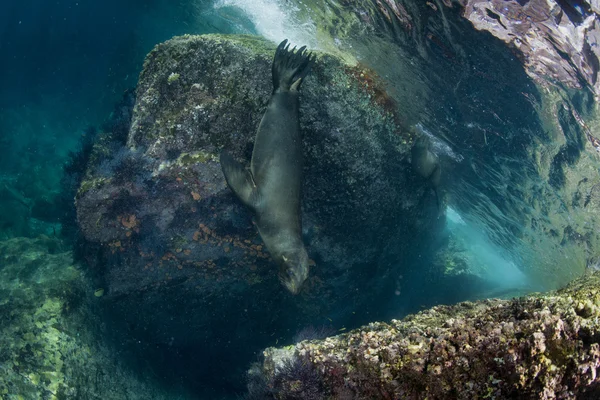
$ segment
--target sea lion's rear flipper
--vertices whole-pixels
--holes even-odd
[[[438,211],[441,211],[442,207],[439,191],[440,190],[436,187],[433,187],[433,191],[435,196],[437,208],[438,208]]]
[[[284,90],[299,90],[303,78],[309,73],[311,68],[315,61],[315,56],[305,50],[307,46],[303,46],[296,51],[294,46],[290,51],[287,39],[282,42],[278,46],[275,54],[272,66],[272,73],[274,92],[279,89]]]
[[[440,185],[441,177],[441,168],[438,162],[430,176],[429,179],[432,185],[436,188]]]
[[[441,168],[439,164],[437,164],[429,179],[436,197],[436,201],[438,208],[438,210],[441,210],[442,205],[439,190],[440,183],[441,177]]]
[[[223,150],[220,155],[220,163],[228,185],[236,195],[244,204],[253,209],[256,208],[257,202],[258,192],[250,170],[244,167],[234,159],[230,154]]]

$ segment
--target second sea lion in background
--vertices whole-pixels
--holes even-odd
[[[309,267],[309,259],[301,237],[301,193],[303,177],[303,161],[302,138],[299,123],[299,91],[301,83],[309,72],[316,59],[306,51],[304,46],[297,50],[290,48],[285,39],[277,48],[272,66],[273,92],[264,115],[259,126],[255,141],[250,168],[244,167],[225,151],[221,153],[220,160],[222,169],[229,186],[241,201],[253,210],[260,235],[273,258],[279,264],[279,279],[292,294],[297,294],[308,275]]]
[[[422,134],[415,142],[411,151],[411,163],[414,170],[418,175],[430,182],[435,193],[438,210],[441,206],[439,191],[439,187],[441,178],[441,168],[438,156],[431,150],[431,146],[430,139],[426,136]]]

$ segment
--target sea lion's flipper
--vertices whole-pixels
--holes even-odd
[[[4,187],[5,190],[13,199],[27,207],[29,209],[31,209],[33,201],[32,200],[27,198],[20,193],[15,189],[5,184]]]
[[[441,201],[440,197],[439,190],[437,187],[433,187],[433,191],[436,199],[436,204],[439,212],[441,209]]]
[[[436,188],[440,185],[441,177],[441,168],[438,160],[437,164],[434,169],[429,178],[432,185]]]
[[[245,168],[228,153],[224,150],[220,155],[220,163],[228,185],[236,195],[244,204],[253,209],[256,209],[257,203],[258,191],[250,170]]]
[[[279,89],[284,90],[299,90],[302,80],[310,71],[316,59],[314,55],[306,51],[306,45],[295,51],[295,47],[290,50],[287,38],[278,45],[272,65],[272,73],[274,92]]]
[[[441,210],[442,205],[439,190],[440,183],[441,177],[441,168],[439,164],[439,162],[430,176],[430,182],[432,186],[433,190],[435,194],[437,206],[438,206],[438,210]]]

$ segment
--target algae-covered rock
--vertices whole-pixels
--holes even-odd
[[[598,79],[600,51],[597,44],[600,36],[600,25],[598,21],[600,7],[597,1],[587,0],[573,2],[537,0],[522,2],[508,2],[496,0],[469,0],[460,2],[463,9],[463,16],[473,23],[475,29],[487,31],[516,49],[520,52],[529,74],[539,82],[546,84],[550,81],[559,81],[571,87],[580,88],[588,85],[598,97],[600,90]]]
[[[438,306],[401,320],[393,320],[389,323],[373,323],[347,333],[322,340],[304,341],[283,349],[269,348],[264,351],[265,358],[262,366],[255,365],[250,372],[251,382],[250,389],[254,396],[260,391],[268,398],[292,399],[299,390],[320,390],[313,398],[384,399],[464,399],[488,398],[551,399],[599,398],[600,389],[597,371],[600,366],[600,273],[593,273],[574,282],[562,290],[543,295],[534,295],[511,300],[490,300],[460,303],[454,306]]]
[[[137,97],[126,147],[112,149],[92,162],[77,197],[78,220],[92,259],[99,255],[98,270],[106,284],[103,301],[112,302],[130,319],[141,319],[134,325],[157,341],[193,345],[203,340],[214,341],[212,330],[204,329],[225,315],[238,326],[239,338],[253,331],[274,332],[279,323],[289,329],[316,315],[349,316],[355,308],[371,309],[376,295],[394,293],[388,275],[405,267],[404,258],[419,242],[421,233],[435,234],[442,222],[435,207],[426,208],[433,196],[426,183],[414,176],[406,159],[413,138],[403,130],[384,92],[371,72],[346,65],[337,58],[321,54],[302,88],[300,125],[304,134],[305,180],[303,199],[304,240],[314,264],[301,295],[292,299],[278,283],[276,270],[253,225],[250,212],[239,203],[227,186],[218,161],[218,153],[225,147],[237,158],[249,160],[255,133],[272,90],[271,65],[275,45],[254,36],[180,36],[157,46],[146,59],[137,90]]]
[[[103,335],[93,296],[93,288],[89,287],[80,270],[73,263],[72,253],[64,249],[58,240],[45,237],[35,239],[18,238],[0,242],[0,399],[10,400],[47,399],[131,399],[174,398],[158,390],[155,384],[140,378],[115,357],[111,346],[104,342]]]

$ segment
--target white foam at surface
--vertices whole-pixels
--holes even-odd
[[[265,38],[275,43],[280,43],[283,39],[287,39],[292,45],[299,46],[305,45],[311,49],[319,49],[318,42],[316,38],[316,28],[314,24],[310,19],[303,22],[298,20],[295,14],[299,12],[299,9],[288,4],[283,5],[280,1],[258,0],[219,0],[214,4],[215,9],[226,7],[235,7],[241,10],[252,22],[255,26],[256,31]]]

